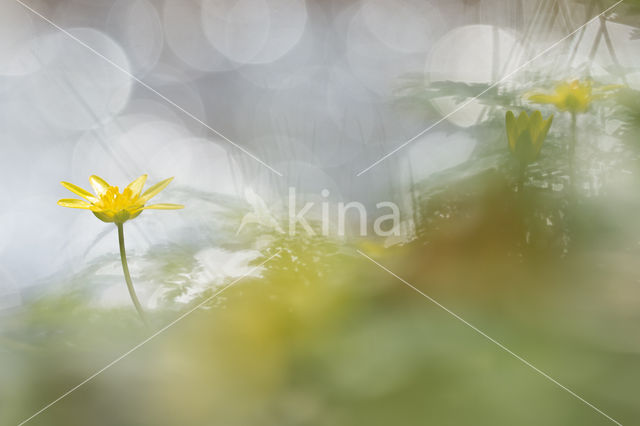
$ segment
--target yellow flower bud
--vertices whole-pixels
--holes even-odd
[[[543,143],[552,124],[553,114],[547,120],[543,120],[542,115],[540,111],[536,111],[529,117],[526,112],[522,112],[517,119],[512,111],[506,112],[506,129],[508,140],[510,150],[522,165],[526,165],[535,161],[538,157]]]

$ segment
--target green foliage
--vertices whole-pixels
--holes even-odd
[[[423,73],[415,73],[402,76],[394,91],[397,103],[401,108],[422,112],[429,117],[435,116],[439,112],[433,107],[432,100],[440,98],[451,98],[456,102],[464,102],[472,98],[479,96],[477,100],[482,104],[489,107],[505,105],[514,105],[518,96],[516,92],[488,84],[445,81],[427,82]]]

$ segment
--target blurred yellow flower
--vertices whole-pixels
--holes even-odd
[[[543,120],[542,115],[540,111],[536,111],[529,117],[526,112],[522,112],[517,119],[512,111],[506,112],[506,128],[509,146],[510,150],[523,166],[533,162],[537,159],[553,120],[553,114],[547,120]]]
[[[583,81],[576,80],[569,82],[562,82],[557,84],[554,92],[550,94],[542,93],[531,93],[526,96],[531,102],[542,104],[551,104],[561,111],[567,111],[573,114],[586,112],[590,106],[593,100],[603,98],[609,91],[622,87],[617,85],[602,86],[594,88],[592,82],[587,80]]]
[[[172,204],[161,204],[145,205],[149,200],[165,188],[173,178],[166,179],[152,186],[140,194],[148,176],[144,174],[130,183],[121,193],[117,186],[111,186],[103,179],[94,175],[89,178],[90,183],[96,195],[68,182],[60,182],[63,186],[72,192],[82,197],[86,200],[70,199],[62,199],[58,201],[58,205],[65,207],[91,210],[97,218],[105,222],[111,222],[117,224],[122,224],[128,220],[135,219],[144,209],[182,209],[184,205]]]

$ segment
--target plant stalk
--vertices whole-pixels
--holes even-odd
[[[525,178],[526,174],[527,164],[523,162],[522,161],[519,165],[518,175],[517,186],[517,191],[520,195],[524,190]]]
[[[147,328],[151,328],[150,327],[149,323],[137,296],[131,279],[127,261],[125,248],[123,224],[122,223],[118,224],[117,223],[120,254],[123,271],[128,290],[132,301],[139,315],[141,320]]]
[[[572,190],[575,194],[576,188],[576,182],[575,159],[575,154],[577,142],[577,115],[574,111],[571,114],[571,130],[569,150],[569,157],[570,177]]]
[[[517,215],[520,219],[519,223],[521,232],[520,236],[521,240],[522,249],[525,250],[528,244],[527,239],[527,233],[529,220],[528,219],[527,198],[525,195],[525,181],[528,164],[525,161],[519,162],[518,175],[516,189],[515,207],[518,213]]]

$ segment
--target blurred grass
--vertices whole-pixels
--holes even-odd
[[[35,425],[249,425],[328,425],[517,424],[600,425],[607,420],[366,260],[349,247],[326,238],[291,238],[274,235],[263,259],[280,249],[282,254],[266,265],[261,278],[249,278],[237,283],[204,309],[196,312],[30,422]],[[633,339],[639,321],[635,268],[621,269],[638,252],[602,252],[587,243],[564,258],[513,256],[507,244],[493,244],[490,233],[478,232],[488,224],[478,221],[456,232],[454,240],[446,227],[404,246],[387,249],[380,262],[625,424],[640,416],[636,398],[640,374],[640,343]],[[146,336],[131,308],[97,309],[77,294],[43,299],[4,321],[0,344],[2,424],[16,424],[142,340]],[[187,307],[163,308],[152,312],[156,327],[169,322]],[[357,247],[376,252],[376,241],[361,241]],[[500,206],[487,204],[487,216],[502,220],[492,209]],[[519,239],[503,229],[501,239]],[[211,294],[205,291],[195,303]]]

